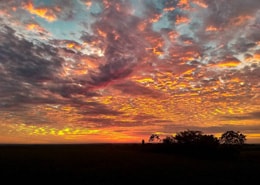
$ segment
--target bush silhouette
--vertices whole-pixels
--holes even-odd
[[[173,136],[167,136],[161,141],[165,144],[171,144],[176,143],[175,137]]]
[[[205,145],[209,146],[210,145],[215,146],[219,144],[219,140],[215,137],[212,135],[204,135],[202,131],[192,130],[185,130],[187,131],[178,132],[174,138],[178,144],[195,145]]]
[[[221,135],[220,139],[220,143],[223,144],[237,145],[241,145],[244,144],[245,140],[246,140],[246,136],[239,132],[240,131],[235,131],[229,130],[231,131],[227,131]]]

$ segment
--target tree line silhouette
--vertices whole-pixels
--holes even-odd
[[[240,145],[244,144],[246,140],[246,136],[239,131],[236,131],[230,130],[223,133],[220,138],[218,138],[213,135],[209,135],[205,134],[204,135],[202,131],[194,130],[184,130],[186,131],[177,132],[175,136],[169,135],[162,139],[160,137],[158,134],[152,134],[149,139],[149,142],[161,142],[165,144],[171,144],[175,143],[180,144],[197,144],[216,145],[221,144],[236,145]]]
[[[245,143],[246,139],[246,135],[242,134],[240,131],[236,131],[230,130],[225,132],[218,138],[213,135],[204,134],[202,131],[194,130],[187,130],[175,133],[175,136],[171,135],[166,136],[163,138],[158,134],[152,134],[149,138],[149,143],[158,143],[161,145],[153,145],[152,149],[161,152],[172,152],[193,155],[206,156],[231,156],[233,157],[238,155],[240,151],[241,146]]]

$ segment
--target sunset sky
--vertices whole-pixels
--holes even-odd
[[[147,141],[152,132],[164,136],[188,129],[201,131],[206,134],[212,134],[218,137],[227,130],[241,131],[247,138],[246,143],[260,143],[260,0],[254,0],[58,0],[0,0],[0,143],[109,143],[141,142],[142,138]]]

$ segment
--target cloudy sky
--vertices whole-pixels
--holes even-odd
[[[260,142],[260,0],[254,0],[91,0],[14,0],[4,1],[0,0],[0,143],[82,143],[105,142],[139,142],[143,139],[147,140],[152,133],[168,135],[188,129],[201,131],[206,134],[218,136],[228,130],[240,131],[247,136],[247,142]]]

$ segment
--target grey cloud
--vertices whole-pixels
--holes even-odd
[[[257,33],[259,33],[260,25],[260,11],[257,16],[256,14],[256,17],[255,22],[251,25],[250,30],[248,30],[246,34],[248,39],[249,39],[253,42],[260,41],[260,35]]]
[[[234,43],[231,49],[235,51],[235,52],[242,53],[248,52],[249,50],[255,47],[256,47],[256,43],[244,38],[240,38],[236,41],[235,45]]]
[[[79,102],[74,102],[73,106],[77,107],[78,111],[78,114],[85,115],[114,115],[116,116],[121,114],[121,112],[119,111],[113,110],[105,105],[102,104],[97,102],[87,102],[83,103]]]
[[[210,12],[211,12],[209,16],[209,22],[217,26],[220,26],[228,24],[230,19],[241,15],[253,15],[259,10],[260,6],[260,1],[252,0],[246,0],[248,1],[240,0],[231,1],[225,2],[227,1],[211,0],[207,0],[207,4],[209,5]]]
[[[138,121],[118,121],[114,119],[98,118],[89,118],[87,117],[82,119],[79,121],[83,121],[87,123],[91,122],[92,123],[97,124],[95,125],[98,129],[99,127],[101,128],[114,126],[119,127],[134,127],[143,126],[144,124],[142,122]]]
[[[0,58],[1,56],[1,62],[4,67],[6,74],[14,75],[14,76],[25,81],[34,82],[49,80],[55,76],[59,71],[61,67],[61,63],[62,59],[56,55],[57,50],[50,46],[44,44],[36,45],[24,39],[19,39],[14,35],[14,31],[6,27],[6,32],[2,32],[1,35],[6,38],[2,42],[0,47],[1,53]],[[45,59],[49,57],[49,60]]]
[[[0,78],[1,87],[0,93],[0,97],[5,100],[6,100],[11,104],[15,103],[24,102],[27,100],[37,98],[41,98],[40,91],[44,90],[43,83],[55,80],[58,76],[60,70],[62,66],[62,59],[56,55],[57,50],[52,47],[44,44],[35,44],[26,40],[22,38],[15,37],[15,31],[10,28],[6,26],[0,32],[2,38],[0,46],[0,65],[2,70],[2,74]],[[35,94],[36,91],[40,94]],[[18,98],[21,101],[17,101]]]
[[[260,40],[259,33],[259,24],[258,22],[259,12],[257,12],[260,8],[260,2],[253,0],[246,1],[240,0],[229,1],[207,0],[208,8],[200,12],[194,13],[196,14],[191,13],[190,16],[195,15],[195,18],[191,17],[193,20],[190,24],[190,30],[194,35],[194,40],[198,47],[199,47],[203,50],[203,54],[212,58],[212,61],[217,61],[228,56],[232,56],[240,54],[246,52],[255,48],[255,42]],[[218,30],[212,31],[205,31],[210,26],[214,27]],[[236,20],[240,20],[241,19],[245,22],[236,24]],[[199,24],[196,20],[201,19],[201,21]],[[252,18],[247,18],[242,16],[249,16]],[[256,20],[253,24],[252,19]]]
[[[235,125],[231,124],[233,125],[225,125],[209,127],[201,128],[197,128],[199,129],[203,129],[205,133],[206,132],[216,133],[219,132],[223,133],[226,132],[228,130],[241,131],[243,134],[243,132],[252,133],[256,133],[260,130],[260,126],[259,124],[255,125]]]
[[[90,118],[86,117],[79,120],[80,121],[86,122],[86,124],[90,123],[94,123],[95,125],[95,127],[101,127],[103,128],[105,126],[110,126],[114,124],[114,120],[110,119],[102,118]]]
[[[137,31],[137,26],[140,21],[138,17],[131,15],[121,11],[117,11],[113,6],[108,8],[100,15],[100,19],[91,26],[93,30],[96,35],[91,36],[86,34],[80,39],[89,40],[96,39],[100,39],[105,46],[104,59],[106,63],[99,65],[99,72],[93,71],[91,77],[91,84],[97,86],[107,84],[114,81],[119,80],[128,76],[132,73],[133,69],[137,64],[137,63],[145,54],[145,50],[143,46],[143,39]],[[103,35],[98,34],[100,30],[106,33],[106,37],[101,36]]]
[[[221,117],[225,119],[223,120],[250,120],[254,119],[256,120],[260,120],[260,112],[251,112],[251,113],[240,115],[233,115],[227,116],[223,116]]]
[[[139,114],[135,116],[132,118],[138,121],[139,120],[145,120],[143,121],[147,120],[150,120],[156,118],[156,117],[152,115],[143,114]]]
[[[111,63],[107,63],[103,65],[102,64],[99,68],[100,73],[96,74],[92,72],[91,76],[90,77],[91,79],[90,84],[91,84],[96,87],[99,86],[103,86],[109,84],[109,83],[126,77],[132,73],[133,69],[129,68],[131,67],[128,63],[127,65],[127,60],[118,60],[118,61]]]
[[[24,104],[62,103],[68,103],[73,100],[72,95],[82,95],[86,97],[98,96],[95,92],[89,90],[88,78],[87,76],[83,77],[81,76],[76,78],[65,77],[61,77],[63,72],[64,59],[60,57],[56,48],[51,45],[47,45],[43,43],[35,42],[37,43],[30,42],[23,38],[18,38],[15,31],[9,27],[3,26],[0,32],[1,37],[0,50],[0,69],[2,73],[0,80],[1,89],[0,90],[1,108],[8,108]],[[59,95],[65,98],[57,98],[52,95]],[[65,54],[71,51],[64,50]],[[81,83],[81,86],[77,85]]]
[[[88,106],[84,106],[84,111],[81,107],[82,110],[80,114],[84,115],[84,117],[80,119],[81,123],[82,121],[87,123],[90,122],[94,123],[98,127],[107,127],[111,126],[126,127],[135,127],[144,126],[148,124],[151,126],[151,125],[155,125],[162,122],[166,122],[166,120],[156,120],[154,116],[148,115],[142,115],[140,114],[132,117],[126,116],[122,113],[114,111],[111,111],[111,110],[107,112],[102,111],[103,108],[106,109],[104,105],[100,105],[101,108],[97,108],[98,111],[96,112],[89,111],[89,110]],[[104,118],[90,117],[93,115],[107,115],[120,116],[120,119],[122,120],[118,120],[118,117],[114,118]],[[124,121],[125,118],[127,118],[127,121]]]
[[[259,85],[260,73],[260,65],[254,64],[250,64],[252,65],[245,66],[242,70],[238,72],[238,75],[242,78],[246,80],[244,81],[248,83],[246,84],[251,84],[251,86],[257,86],[258,83]],[[246,73],[246,77],[245,75]]]
[[[75,1],[67,0],[54,0],[53,2],[58,5],[61,10],[57,15],[58,15],[59,19],[64,20],[70,20],[74,19],[74,18],[77,13],[77,11]]]
[[[211,133],[223,133],[229,130],[239,131],[243,133],[245,132],[248,133],[258,133],[258,132],[260,129],[260,125],[236,125],[232,124],[232,125],[227,124],[216,126],[202,127],[204,126],[187,126],[178,124],[176,125],[168,125],[163,127],[161,131],[166,132],[176,133],[181,131],[189,129],[190,130],[199,130],[206,134]]]
[[[113,88],[120,90],[124,93],[129,94],[136,96],[137,95],[142,96],[146,96],[154,98],[158,98],[162,96],[162,94],[158,91],[153,90],[146,87],[138,84],[134,82],[128,81],[127,82],[119,84],[114,85]]]

